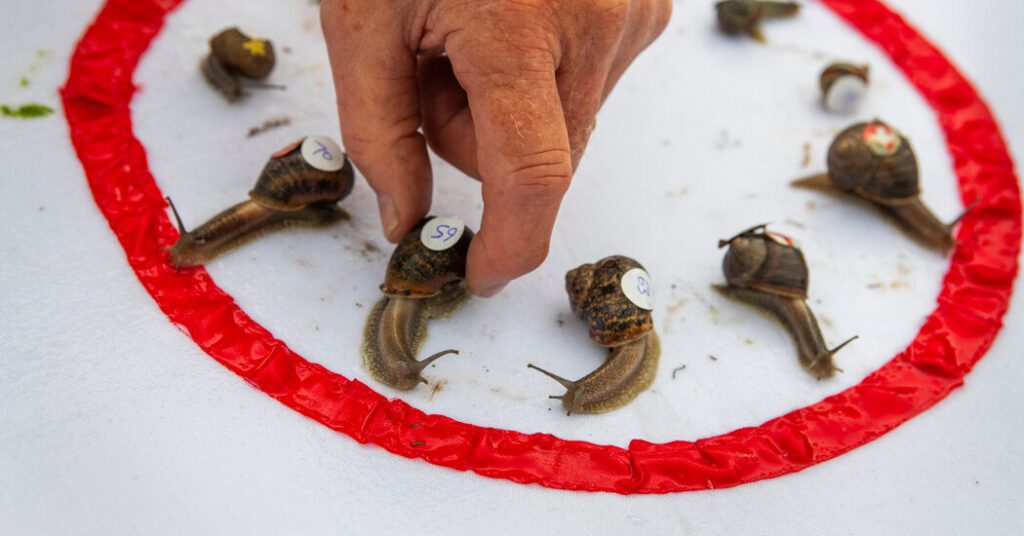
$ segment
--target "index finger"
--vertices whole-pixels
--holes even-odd
[[[562,199],[569,185],[573,170],[568,134],[556,82],[554,54],[543,50],[505,50],[497,54],[488,54],[484,47],[449,46],[449,54],[455,74],[466,91],[475,126],[479,168],[482,177],[484,208],[481,228],[471,244],[467,264],[467,282],[472,292],[484,296],[492,296],[501,290],[508,282],[537,268],[547,256],[552,231]]]

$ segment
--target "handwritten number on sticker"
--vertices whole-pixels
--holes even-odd
[[[331,155],[330,151],[326,145],[317,140],[313,140],[318,147],[314,153],[314,154],[321,155],[322,158],[329,161],[333,160],[333,156]]]
[[[442,242],[447,242],[455,236],[458,232],[458,228],[445,224],[440,224],[435,227],[435,234],[431,235],[430,238],[437,239],[442,239]]]
[[[651,291],[649,283],[644,277],[640,276],[637,279],[637,291],[642,295],[650,297],[651,295]]]

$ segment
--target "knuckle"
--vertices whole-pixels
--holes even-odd
[[[621,33],[626,28],[629,18],[631,6],[630,0],[590,0],[589,5],[600,24],[609,31],[616,33]]]
[[[518,164],[507,173],[504,194],[513,196],[516,203],[526,206],[544,206],[559,203],[570,185],[572,172],[572,159],[569,151],[562,149],[556,149],[532,154],[521,158]]]

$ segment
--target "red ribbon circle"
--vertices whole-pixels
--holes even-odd
[[[975,90],[945,56],[898,15],[876,0],[823,0],[825,4],[885,51],[934,109],[952,154],[962,200],[982,200],[962,221],[956,248],[935,309],[907,348],[855,387],[762,424],[703,439],[656,444],[635,439],[625,448],[471,425],[440,415],[429,415],[398,400],[390,401],[363,384],[303,359],[252,319],[200,269],[175,272],[163,252],[179,235],[165,213],[165,202],[148,169],[145,150],[132,132],[130,102],[136,89],[131,80],[139,59],[163,26],[166,16],[184,0],[108,0],[76,48],[62,96],[71,136],[96,201],[119,240],[136,275],[164,313],[213,358],[283,404],[362,443],[374,443],[395,454],[489,477],[570,490],[657,493],[728,487],[798,471],[834,457],[873,440],[935,404],[957,386],[994,340],[1011,297],[1021,239],[1021,199],[1014,167],[995,119]]]

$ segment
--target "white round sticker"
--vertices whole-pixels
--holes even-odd
[[[330,138],[326,136],[316,135],[306,137],[302,143],[301,152],[304,160],[313,167],[322,171],[333,172],[340,170],[344,165],[347,157],[338,145]]]
[[[450,248],[459,242],[465,230],[465,224],[460,218],[453,216],[440,216],[432,219],[427,222],[422,229],[420,235],[421,242],[428,248],[435,251],[442,251]]]
[[[627,271],[621,278],[621,286],[624,294],[632,303],[641,308],[647,310],[652,310],[654,306],[653,297],[653,290],[650,276],[646,271],[640,268],[634,268]]]
[[[853,75],[846,75],[838,78],[831,84],[825,97],[824,103],[826,108],[831,111],[842,113],[850,113],[856,110],[864,99],[867,92],[867,85],[863,79]]]

